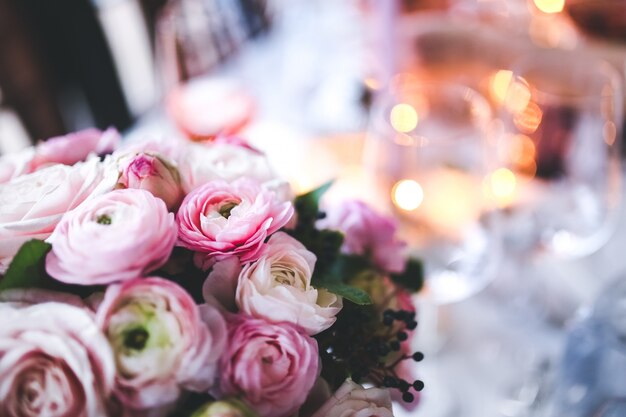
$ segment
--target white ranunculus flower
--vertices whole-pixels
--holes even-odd
[[[230,182],[242,177],[254,179],[261,183],[277,179],[265,155],[257,151],[238,145],[227,143],[202,144],[190,143],[186,147],[184,154],[179,163],[179,168],[183,181],[183,186],[187,192],[214,179],[222,179]]]
[[[8,182],[0,185],[0,273],[4,272],[22,244],[31,239],[45,239],[49,237],[64,213],[76,207],[90,196],[111,190],[115,183],[113,178],[104,177],[102,165],[98,158],[94,157],[83,163],[78,163],[73,166],[58,164],[15,178]]]
[[[21,308],[13,308],[0,304],[2,311],[0,318],[0,415],[4,417],[101,417],[107,415],[107,403],[112,392],[115,374],[114,358],[109,344],[94,322],[93,315],[85,309],[57,302],[48,302]]]
[[[114,353],[118,371],[115,389],[118,398],[128,409],[143,410],[174,403],[184,390],[207,392],[215,382],[218,362],[225,347],[227,336],[226,324],[221,314],[216,308],[206,305],[197,306],[189,294],[182,288],[171,281],[156,277],[148,277],[109,286],[97,310],[96,321],[108,339]]]
[[[236,293],[236,303],[242,311],[253,316],[275,322],[288,321],[300,326],[310,335],[316,334],[330,327],[336,321],[335,317],[342,308],[342,299],[324,289],[316,289],[310,285],[316,259],[316,257],[299,242],[285,233],[277,232],[269,239],[267,250],[257,261],[245,265],[239,275]]]

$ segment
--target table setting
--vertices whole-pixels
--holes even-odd
[[[626,417],[626,187],[623,148],[626,88],[625,4],[617,0],[358,0],[272,1],[168,0],[156,9],[148,37],[152,39],[158,98],[127,127],[87,118],[63,132],[0,156],[0,417],[131,417]]]

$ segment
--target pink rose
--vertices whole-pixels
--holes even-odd
[[[107,415],[106,404],[114,385],[115,367],[113,355],[105,337],[98,329],[90,313],[83,309],[68,305],[53,302],[17,309],[2,309],[0,316],[0,415],[7,417],[29,417],[48,416],[71,417],[100,417]]]
[[[267,237],[285,225],[293,214],[292,203],[278,200],[275,192],[265,189],[256,182],[246,179],[240,179],[230,183],[220,180],[212,181],[196,189],[186,196],[176,216],[179,234],[179,244],[196,252],[196,264],[207,270],[216,261],[232,256],[237,256],[243,262],[257,259]]]
[[[217,142],[208,144],[198,143],[189,143],[180,161],[179,167],[186,193],[212,180],[221,179],[229,182],[245,177],[256,180],[261,183],[277,179],[277,177],[264,154],[252,149],[232,143]]]
[[[45,167],[56,164],[73,165],[78,162],[86,160],[90,154],[100,155],[111,152],[120,140],[119,132],[111,128],[103,132],[96,129],[89,129],[66,135],[52,138],[37,145],[0,157],[0,184],[22,175],[34,172]]]
[[[386,272],[399,273],[405,269],[406,257],[404,253],[406,243],[396,238],[396,225],[392,219],[378,214],[365,203],[358,201],[348,201],[337,207],[333,207],[327,211],[328,217],[319,223],[321,227],[339,230],[345,234],[342,252],[349,254],[364,255],[370,256],[377,267]]]
[[[279,232],[269,238],[267,249],[259,259],[244,266],[239,276],[236,294],[236,301],[240,310],[252,316],[275,322],[291,322],[301,327],[311,336],[331,327],[342,307],[341,298],[323,289],[316,289],[310,285],[316,259],[315,255],[307,250],[301,243],[285,233]]]
[[[214,308],[208,305],[197,306],[186,291],[173,282],[155,277],[137,279],[110,286],[97,310],[97,322],[112,346],[116,360],[118,373],[115,390],[117,396],[123,404],[132,409],[145,409],[164,405],[176,401],[183,390],[206,392],[214,383],[219,359],[224,349],[227,338],[226,324],[220,313]]]
[[[31,169],[36,170],[48,165],[58,163],[67,165],[71,165],[84,160],[91,154],[99,155],[111,153],[116,146],[120,143],[121,138],[116,129],[110,128],[103,132],[97,129],[92,128],[62,136],[51,138],[37,145],[35,149],[35,155],[31,163]]]
[[[162,199],[169,210],[176,209],[184,196],[179,173],[173,163],[168,161],[157,154],[145,153],[140,153],[122,159],[119,163],[119,169],[121,173],[118,183],[118,187],[127,188],[143,189],[151,192],[154,196]]]
[[[265,321],[241,316],[234,316],[229,324],[229,341],[221,362],[220,390],[222,395],[232,395],[239,396],[245,401],[262,417],[286,417],[297,411],[306,399],[318,376],[319,360],[317,342],[290,323],[271,324]]]
[[[45,239],[49,237],[64,213],[76,207],[91,195],[99,193],[102,186],[109,187],[103,181],[101,165],[97,158],[92,158],[86,162],[77,164],[73,166],[56,165],[16,178],[5,184],[0,184],[0,273],[5,272],[10,262],[22,244],[31,239]]]
[[[387,389],[373,388],[366,389],[350,380],[347,380],[335,393],[312,417],[393,417],[391,398]]]
[[[105,284],[135,278],[159,268],[166,262],[173,249],[176,239],[176,228],[173,214],[168,212],[164,202],[146,191],[134,189],[117,190],[91,199],[65,215],[60,222],[49,240],[52,244],[52,249],[46,259],[46,270],[53,277],[62,282],[84,285]]]

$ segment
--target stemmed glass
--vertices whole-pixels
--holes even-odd
[[[489,104],[478,93],[463,85],[442,83],[423,84],[396,82],[385,92],[380,93],[374,103],[364,153],[364,162],[373,184],[385,197],[389,207],[399,220],[415,255],[425,261],[426,295],[437,303],[447,303],[465,299],[483,288],[492,278],[500,250],[492,195],[489,191],[492,181],[501,182],[501,178],[491,178],[495,149],[487,134],[492,119]]]
[[[390,211],[394,213],[414,255],[423,260],[426,280],[425,288],[417,299],[420,321],[417,349],[425,351],[428,359],[420,365],[420,372],[429,383],[417,414],[438,417],[456,415],[461,402],[439,373],[436,360],[445,335],[441,325],[442,314],[441,305],[466,299],[484,288],[494,276],[501,249],[497,224],[497,206],[493,200],[492,186],[506,187],[493,162],[496,148],[489,136],[492,114],[488,102],[475,91],[465,86],[451,83],[422,83],[410,77],[396,77],[387,90],[379,92],[373,103],[364,150],[364,164],[372,186]]]
[[[510,78],[500,114],[503,129],[498,144],[501,163],[514,173],[516,180],[515,189],[506,203],[505,237],[509,247],[521,251],[544,251],[567,257],[583,256],[592,253],[605,243],[613,231],[620,200],[620,183],[621,177],[619,152],[622,124],[622,93],[619,74],[605,62],[578,52],[556,51],[539,51],[520,60],[509,74]]]

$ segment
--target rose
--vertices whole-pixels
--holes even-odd
[[[224,349],[227,336],[226,324],[220,313],[210,305],[197,306],[189,294],[177,284],[161,278],[153,277],[142,279],[137,279],[109,286],[102,301],[97,310],[97,322],[113,348],[118,370],[115,392],[122,403],[133,409],[145,409],[171,403],[177,400],[183,389],[202,392],[208,390],[214,383],[218,361]]]
[[[320,222],[321,227],[339,230],[343,232],[345,237],[341,252],[352,254],[370,256],[377,267],[386,272],[399,273],[404,270],[406,262],[404,251],[406,243],[395,238],[396,226],[393,220],[377,213],[364,203],[359,201],[349,201],[327,210],[327,218]]]
[[[341,298],[323,289],[316,289],[311,286],[311,279],[316,259],[315,255],[307,250],[302,244],[285,233],[280,232],[271,236],[268,242],[266,251],[257,261],[246,264],[239,275],[236,293],[236,302],[241,311],[258,318],[264,318],[273,322],[288,321],[300,326],[310,335],[314,335],[330,327],[336,321],[335,317],[343,307]]]
[[[51,138],[37,145],[35,149],[35,155],[31,164],[31,169],[36,170],[47,165],[59,163],[67,165],[71,165],[84,160],[91,154],[101,155],[111,153],[116,146],[120,143],[121,138],[116,129],[110,128],[103,132],[97,129],[92,128],[62,136]]]
[[[231,143],[218,142],[210,144],[189,143],[181,160],[179,168],[183,179],[184,189],[188,192],[212,180],[221,179],[227,181],[232,181],[244,177],[250,178],[262,183],[277,178],[270,165],[265,155],[253,149]]]
[[[84,161],[91,154],[101,155],[111,152],[120,141],[119,133],[115,129],[111,128],[103,132],[96,129],[88,129],[62,136],[52,138],[33,147],[29,147],[20,151],[0,157],[0,183],[4,183],[16,177],[33,172],[50,165],[57,164],[72,165],[80,161]]]
[[[232,318],[229,324],[229,341],[221,361],[220,391],[222,395],[237,395],[246,402],[262,417],[286,417],[295,412],[304,402],[318,375],[319,367],[319,360],[317,342],[291,323],[272,324],[262,320],[239,315]]]
[[[121,173],[118,183],[118,188],[128,188],[143,189],[151,192],[154,196],[162,199],[169,210],[176,209],[184,196],[179,173],[174,164],[158,154],[146,153],[138,153],[140,154],[130,155],[121,159],[118,164],[118,168]]]
[[[52,244],[52,249],[48,254],[46,260],[46,271],[53,277],[62,282],[84,285],[105,284],[135,278],[158,268],[166,262],[173,249],[176,239],[176,228],[173,214],[168,212],[164,202],[146,191],[134,189],[113,191],[89,200],[64,216],[49,239]]]
[[[83,309],[55,302],[50,302],[19,309],[3,308],[0,317],[0,415],[7,417],[31,417],[44,416],[67,417],[100,417],[106,414],[106,402],[112,390],[115,374],[114,358],[105,337],[98,329],[90,313]]]
[[[257,414],[243,403],[236,399],[227,399],[206,404],[193,413],[190,417],[257,417]]]
[[[74,166],[56,165],[16,178],[5,184],[0,184],[0,272],[4,272],[22,244],[31,239],[45,239],[49,237],[64,213],[76,207],[92,194],[98,194],[109,187],[108,180],[103,180],[101,165],[97,158],[93,158],[84,163],[79,163]]]
[[[195,259],[197,265],[206,269],[217,261],[236,255],[243,263],[257,258],[266,238],[286,224],[293,214],[292,204],[278,199],[275,192],[266,189],[254,181],[243,178],[230,183],[220,180],[214,180],[196,189],[186,196],[179,209],[176,218],[178,224],[179,244],[197,253]]]
[[[375,388],[366,389],[350,380],[347,380],[335,393],[312,417],[393,417],[391,400],[389,392],[385,389]]]

